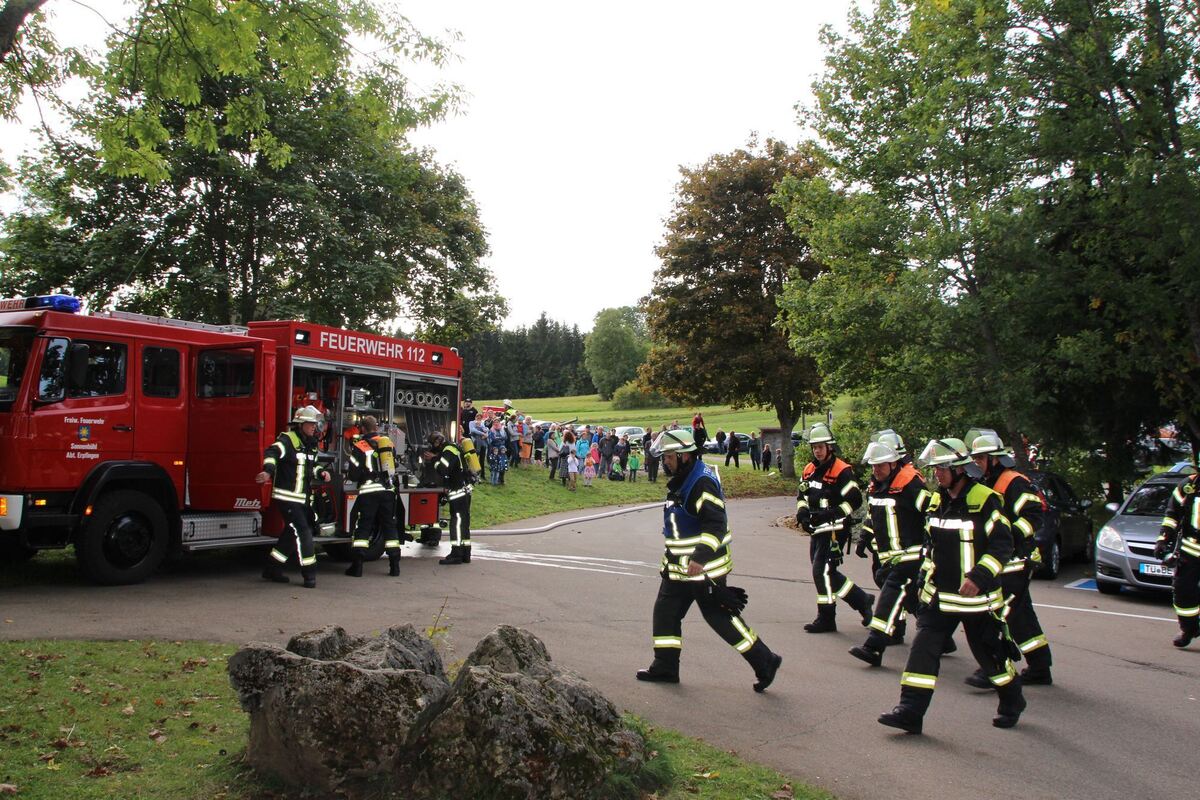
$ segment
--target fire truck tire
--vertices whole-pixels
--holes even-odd
[[[142,492],[123,490],[104,495],[95,505],[93,512],[84,525],[75,544],[77,562],[86,576],[96,583],[107,585],[133,584],[143,581],[158,568],[164,559],[168,548],[167,517],[159,504]]]

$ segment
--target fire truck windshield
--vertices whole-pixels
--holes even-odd
[[[29,359],[33,338],[32,331],[13,328],[0,328],[0,411],[9,411],[19,391]]]

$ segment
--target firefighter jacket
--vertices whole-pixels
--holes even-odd
[[[305,442],[300,434],[294,431],[287,431],[280,434],[274,443],[265,450],[262,469],[272,477],[272,499],[286,503],[307,504],[313,480],[318,478],[323,469],[318,461],[316,440]]]
[[[350,476],[358,485],[360,495],[390,490],[390,477],[394,470],[394,448],[390,439],[383,435],[376,433],[355,438],[349,448]]]
[[[996,612],[1004,606],[998,576],[1013,553],[1013,539],[1009,524],[1003,513],[1002,497],[986,486],[969,478],[962,492],[955,498],[942,488],[932,498],[929,510],[927,553],[921,569],[925,575],[920,598],[923,603],[936,604],[939,611],[957,614]],[[969,578],[981,591],[974,597],[966,597],[959,592],[965,578]]]
[[[1158,541],[1167,543],[1168,547],[1176,547],[1180,555],[1200,560],[1200,501],[1198,501],[1198,475],[1192,475],[1178,486],[1171,495],[1161,527]]]
[[[448,490],[447,499],[452,501],[468,496],[472,491],[472,487],[469,481],[462,454],[456,445],[448,443],[442,447],[434,468]]]
[[[803,470],[797,498],[797,513],[807,508],[812,516],[813,534],[839,533],[844,529],[848,529],[850,515],[862,505],[862,493],[849,464],[836,456],[821,463],[810,461]]]
[[[1002,497],[1003,512],[1010,524],[1014,541],[1014,554],[1004,568],[1005,573],[1018,572],[1025,568],[1027,561],[1040,565],[1042,559],[1036,540],[1036,535],[1043,527],[1045,503],[1038,491],[1026,476],[1012,468],[990,471],[985,477],[985,483]]]
[[[667,500],[664,507],[664,528],[665,550],[661,564],[661,573],[664,578],[677,581],[703,581],[707,578],[718,578],[729,573],[732,568],[730,545],[731,541],[722,488],[718,477],[711,467],[696,460],[689,472],[672,477],[667,486]],[[703,572],[696,576],[688,576],[688,565],[693,560],[704,564]]]
[[[922,548],[925,540],[926,514],[933,495],[926,490],[920,473],[910,464],[905,464],[895,471],[889,479],[883,482],[871,481],[868,486],[868,512],[862,527],[870,548],[875,551],[882,563],[891,565],[922,560]]]

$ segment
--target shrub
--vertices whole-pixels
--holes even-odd
[[[658,408],[670,408],[675,405],[660,393],[642,388],[634,381],[629,381],[615,391],[612,398],[612,407],[617,410],[645,409]]]

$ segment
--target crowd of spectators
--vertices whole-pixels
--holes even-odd
[[[653,455],[651,444],[660,433],[680,427],[678,421],[661,425],[657,430],[651,424],[644,428],[644,434],[631,441],[629,435],[617,435],[615,429],[599,426],[536,422],[528,415],[519,412],[505,399],[503,411],[493,408],[478,411],[469,398],[462,402],[460,421],[464,435],[469,436],[481,458],[482,478],[502,486],[507,470],[538,465],[548,470],[548,481],[556,480],[573,492],[579,485],[592,486],[595,480],[637,481],[641,472],[649,482],[658,482],[661,461]],[[740,468],[739,455],[747,454],[753,469],[768,470],[778,465],[771,448],[754,432],[746,445],[737,433],[718,430],[709,451],[725,455],[725,464]],[[702,414],[697,413],[692,421],[693,436],[703,450],[708,437]]]

